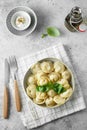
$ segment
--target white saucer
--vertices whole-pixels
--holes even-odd
[[[17,7],[11,10],[7,17],[6,22],[7,27],[9,31],[16,35],[23,36],[24,35],[28,35],[32,33],[35,29],[37,24],[37,17],[34,11],[28,7],[24,6],[21,6]],[[29,14],[31,18],[31,23],[29,27],[27,29],[23,30],[18,30],[13,27],[11,23],[11,19],[13,15],[17,12],[20,12],[18,11],[23,11]]]

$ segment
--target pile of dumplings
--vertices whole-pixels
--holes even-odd
[[[73,89],[70,83],[71,81],[71,74],[69,70],[67,68],[62,62],[58,61],[53,62],[49,61],[42,61],[37,63],[31,67],[32,74],[28,77],[27,81],[27,85],[26,92],[29,97],[33,100],[33,102],[39,105],[45,106],[48,107],[59,106],[65,103],[68,98],[72,95],[73,91]],[[44,85],[48,83],[50,83],[48,82],[58,83],[62,85],[66,90],[66,91],[60,94],[57,93],[52,89],[47,92],[42,92],[36,91],[36,87],[40,85]]]

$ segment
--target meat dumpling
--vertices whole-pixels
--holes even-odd
[[[70,80],[71,75],[69,71],[67,70],[62,73],[62,77],[67,80]]]
[[[52,97],[50,97],[46,99],[45,102],[46,106],[51,107],[55,105],[57,103],[54,102]]]
[[[62,73],[65,69],[65,67],[61,62],[57,61],[55,63],[54,61],[54,66],[55,72]]]
[[[55,82],[60,79],[60,74],[55,72],[53,72],[49,74],[50,81]]]
[[[51,73],[53,71],[54,67],[52,62],[48,61],[45,61],[41,63],[41,68],[43,72],[47,73]]]

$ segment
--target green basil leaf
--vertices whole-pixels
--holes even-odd
[[[36,89],[37,91],[42,92],[47,92],[52,89],[57,93],[59,94],[66,91],[66,90],[61,84],[57,83],[54,83],[50,82],[46,84],[41,86],[37,86]]]
[[[58,90],[58,87],[54,87],[53,89],[57,94]]]
[[[39,86],[37,86],[36,89],[36,91],[39,91]]]
[[[60,84],[58,87],[58,94],[60,94],[62,92],[63,86]]]
[[[60,34],[59,30],[55,27],[50,27],[46,29],[48,30],[47,31],[48,35],[55,37],[59,36]]]
[[[39,91],[41,92],[45,92],[46,91],[46,87],[45,86],[41,86],[40,88],[39,86]]]
[[[46,86],[46,91],[47,93],[50,89],[50,87],[48,86]]]
[[[61,93],[65,92],[66,90],[63,86]]]
[[[59,83],[55,83],[54,82],[53,87],[58,87],[59,85]]]
[[[50,90],[51,89],[52,89],[53,84],[54,83],[50,82],[45,85],[46,89],[46,92]]]
[[[59,84],[58,83],[54,83],[53,86],[53,90],[57,93],[58,92],[58,88]]]
[[[40,92],[45,92],[46,91],[46,87],[44,86],[38,86],[37,85],[36,90]]]

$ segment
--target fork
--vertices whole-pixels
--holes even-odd
[[[15,100],[16,109],[19,113],[21,110],[21,104],[20,95],[18,87],[17,78],[18,67],[16,58],[14,57],[16,56],[12,56],[10,57],[9,58],[10,68],[11,68],[13,76],[14,82],[14,86]]]

